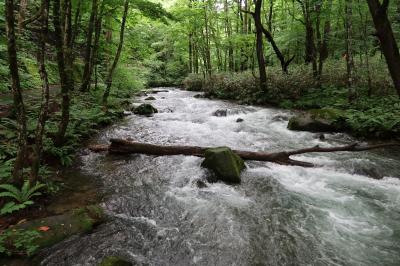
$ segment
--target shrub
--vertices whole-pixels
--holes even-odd
[[[204,79],[202,75],[198,74],[190,74],[182,82],[185,89],[191,91],[200,91],[203,89],[203,85]]]

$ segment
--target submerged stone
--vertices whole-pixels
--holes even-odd
[[[99,265],[100,266],[130,266],[134,265],[132,263],[125,260],[117,256],[107,256],[109,257],[105,257]]]
[[[134,114],[141,115],[151,116],[152,115],[155,113],[158,113],[158,110],[150,104],[141,104],[141,105],[135,108],[134,110]]]
[[[301,114],[291,118],[288,124],[288,129],[293,130],[303,131],[318,132],[335,132],[343,130],[342,119],[343,121],[343,111],[336,109],[316,109],[310,111],[306,113]]]
[[[208,187],[206,183],[205,182],[201,180],[197,180],[196,182],[196,186],[201,189],[201,188],[205,188]]]
[[[245,164],[243,160],[228,147],[220,147],[206,150],[205,154],[205,158],[201,166],[206,168],[212,171],[215,175],[216,179],[229,183],[241,183],[240,175],[243,169],[245,169]]]
[[[192,97],[196,98],[205,98],[205,95],[203,94],[197,94]]]
[[[218,109],[220,110],[216,110],[213,114],[213,116],[220,117],[226,117],[227,115],[227,109]]]

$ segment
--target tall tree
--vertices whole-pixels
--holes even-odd
[[[92,8],[88,26],[87,39],[86,45],[85,58],[84,57],[85,62],[84,71],[82,79],[82,84],[80,90],[83,91],[89,91],[91,79],[92,69],[93,55],[93,51],[95,46],[93,43],[93,34],[95,29],[95,25],[98,11],[98,0],[92,0]]]
[[[304,20],[301,22],[304,24],[305,28],[305,62],[308,63],[312,63],[312,65],[313,73],[314,77],[318,77],[317,64],[317,55],[315,42],[314,35],[314,30],[312,14],[313,12],[313,3],[310,3],[310,0],[297,0],[297,1],[300,5],[303,15]]]
[[[113,74],[117,65],[118,64],[121,53],[123,46],[124,38],[125,26],[128,12],[129,8],[129,0],[125,0],[124,7],[120,31],[120,35],[119,42],[116,54],[113,63],[110,68],[109,71],[107,78],[105,82],[106,83],[106,87],[105,91],[103,95],[103,105],[106,107],[108,103],[108,99],[110,92],[112,84],[113,78]]]
[[[66,56],[66,50],[64,46],[64,32],[60,21],[64,21],[64,18],[60,16],[60,0],[53,0],[53,19],[55,40],[55,44],[57,56],[57,61],[60,80],[61,92],[62,99],[61,108],[61,117],[60,122],[58,127],[58,131],[55,140],[55,144],[60,147],[64,142],[65,134],[67,130],[69,122],[70,112],[69,114],[70,104],[70,98],[69,91],[73,86],[72,77],[72,73],[69,73],[67,68],[65,60],[69,55]]]
[[[371,13],[376,31],[376,35],[380,42],[381,49],[385,57],[388,67],[391,76],[393,81],[394,86],[400,98],[400,55],[397,43],[395,38],[393,32],[390,21],[389,22],[387,11],[388,13],[389,0],[385,0],[381,3],[377,0],[367,0],[370,12]]]
[[[41,31],[38,43],[38,53],[37,57],[39,68],[39,72],[42,82],[42,96],[40,109],[36,129],[34,151],[32,164],[31,169],[31,183],[37,181],[39,172],[40,163],[42,158],[43,142],[43,138],[45,130],[45,126],[48,115],[49,97],[49,88],[48,75],[46,70],[45,61],[46,45],[46,41],[48,33],[48,22],[49,0],[41,0],[41,10],[42,14],[40,19]]]
[[[267,84],[266,65],[264,56],[263,33],[263,26],[261,18],[261,10],[263,1],[261,0],[254,0],[255,6],[255,11],[253,12],[249,12],[252,16],[254,21],[256,32],[256,52],[258,64],[259,72],[259,81],[260,87],[263,91],[267,91],[268,87]]]
[[[353,85],[353,72],[354,67],[353,48],[353,35],[352,31],[353,26],[352,19],[352,0],[345,0],[345,16],[346,38],[346,58],[347,80],[347,85],[350,89],[349,95],[350,99],[352,98],[352,94],[353,94],[351,89]]]
[[[329,54],[328,45],[330,39],[331,29],[331,14],[332,4],[333,0],[328,0],[327,10],[327,14],[326,14],[323,32],[322,40],[319,41],[318,46],[319,51],[318,70],[318,77],[320,80],[323,71],[323,67],[324,61],[328,58]]]
[[[23,183],[23,170],[26,153],[27,141],[27,129],[25,105],[24,104],[19,74],[16,45],[15,22],[14,12],[15,6],[13,0],[6,0],[5,5],[6,28],[7,38],[7,46],[9,66],[10,74],[12,83],[11,86],[13,95],[14,107],[16,111],[18,124],[18,152],[14,164],[12,174],[14,183],[19,184]]]

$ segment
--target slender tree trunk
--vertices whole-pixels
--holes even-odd
[[[63,33],[61,25],[61,21],[64,19],[60,17],[60,0],[54,0],[53,7],[53,19],[55,38],[55,43],[57,54],[57,61],[60,80],[62,100],[61,109],[61,121],[60,121],[57,135],[55,141],[56,146],[60,146],[64,143],[64,139],[66,131],[68,127],[70,114],[69,113],[70,102],[69,89],[73,86],[71,80],[72,76],[69,76],[66,68],[65,55],[65,50],[63,44]]]
[[[41,0],[41,6],[42,14],[40,20],[41,28],[41,32],[39,40],[38,50],[38,54],[37,58],[39,66],[39,72],[42,82],[42,97],[39,115],[36,129],[34,151],[34,157],[31,168],[31,183],[36,182],[38,178],[39,170],[42,157],[43,143],[43,138],[45,130],[45,126],[48,115],[49,97],[49,90],[48,75],[46,69],[45,63],[46,41],[47,36],[48,32],[48,22],[49,0]]]
[[[95,24],[95,36],[94,40],[90,66],[90,75],[92,75],[93,71],[93,70],[97,71],[98,57],[99,43],[101,34],[103,17],[104,14],[105,2],[103,1],[100,7],[100,11],[96,17]],[[96,72],[95,85],[97,88],[97,74]]]
[[[27,139],[27,134],[26,115],[19,75],[18,66],[16,46],[15,24],[14,11],[14,0],[6,0],[5,5],[6,30],[7,34],[7,45],[9,68],[12,82],[11,86],[13,94],[14,108],[16,109],[18,126],[18,149],[12,172],[13,179],[13,183],[18,184],[23,184],[23,170],[26,153]]]
[[[74,58],[73,53],[74,41],[73,37],[72,16],[72,1],[70,0],[63,0],[64,10],[65,10],[64,25],[64,30],[63,35],[64,41],[63,45],[64,55],[65,67],[66,71],[69,81],[69,90],[73,91],[74,89],[73,66]]]
[[[29,3],[28,2],[30,1],[26,0],[20,0],[19,5],[18,25],[18,31],[21,32],[22,32],[23,27],[23,23],[25,19],[27,7]]]
[[[191,30],[188,35],[188,44],[189,62],[189,73],[193,73],[193,33]],[[192,9],[192,0],[189,0],[189,9]]]
[[[189,73],[193,73],[193,56],[194,58],[193,53],[193,33],[189,33],[189,42],[188,46],[189,60]]]
[[[360,28],[361,33],[362,31],[362,37],[363,41],[361,47],[362,50],[365,58],[365,63],[367,75],[368,93],[368,97],[372,96],[372,82],[370,70],[369,54],[368,39],[368,23],[369,21],[367,15],[364,14],[362,7],[360,3],[360,0],[358,0],[358,11],[360,18],[361,23]]]
[[[194,66],[192,67],[194,67],[194,71],[197,75],[199,72],[199,64],[198,51],[199,47],[198,49],[198,45],[195,41],[193,44],[193,54],[194,52],[193,56],[194,64],[193,62]],[[196,40],[196,34],[194,39]]]
[[[312,63],[313,73],[313,75],[316,79],[318,76],[317,57],[316,52],[316,48],[314,38],[314,29],[312,21],[311,10],[309,0],[300,1],[302,0],[296,0],[300,3],[303,14],[304,20],[304,24],[306,29],[305,34],[305,50],[306,52],[305,57],[305,61],[307,64]]]
[[[318,72],[318,76],[320,79],[323,73],[323,65],[324,61],[328,58],[329,53],[328,49],[328,45],[330,37],[331,27],[331,19],[332,0],[328,0],[328,12],[324,25],[324,29],[323,33],[322,42],[319,46],[319,53]]]
[[[353,85],[354,73],[353,75],[354,67],[353,51],[352,40],[352,7],[352,0],[346,0],[345,3],[345,11],[346,17],[345,21],[346,33],[346,58],[347,80],[347,85],[349,89],[349,96],[350,102],[354,95],[352,89]]]
[[[91,75],[92,67],[91,62],[92,64],[93,51],[94,47],[93,42],[93,33],[95,28],[95,24],[98,11],[98,0],[92,0],[92,9],[89,21],[87,39],[85,55],[85,59],[84,57],[85,62],[84,71],[82,79],[82,84],[80,90],[83,91],[89,91],[90,87]]]
[[[384,0],[382,4],[377,0],[367,0],[370,12],[372,16],[376,31],[376,34],[380,42],[381,49],[385,57],[388,67],[390,73],[393,81],[394,86],[400,98],[400,55],[397,43],[392,30],[391,24],[388,18],[387,11],[388,10],[389,0]]]
[[[266,93],[268,88],[267,83],[267,79],[265,61],[263,48],[263,27],[261,19],[261,14],[262,0],[256,0],[255,3],[255,9],[254,13],[251,13],[253,17],[255,25],[256,33],[256,52],[258,63],[259,68],[260,84],[260,88]]]
[[[288,72],[288,68],[289,64],[293,61],[294,57],[294,56],[289,59],[290,60],[285,60],[285,58],[283,54],[280,50],[275,41],[272,35],[268,30],[263,27],[262,26],[262,30],[267,40],[271,45],[276,55],[280,62],[282,71],[287,74]]]
[[[211,53],[210,46],[209,26],[209,20],[207,12],[208,8],[208,1],[207,4],[205,0],[203,1],[204,5],[204,12],[205,30],[204,34],[205,40],[205,46],[204,50],[205,54],[205,63],[206,71],[209,77],[211,77],[212,73]]]
[[[103,104],[106,108],[107,107],[109,94],[111,89],[113,79],[113,74],[115,69],[117,65],[122,51],[124,39],[125,25],[129,7],[129,0],[125,0],[124,6],[124,10],[120,31],[120,38],[118,48],[112,65],[109,71],[106,81],[106,88],[103,97]]]
[[[229,10],[228,1],[226,0],[224,1],[225,23],[226,32],[228,40],[228,67],[230,71],[234,71],[234,50],[233,50],[231,38],[232,34],[232,28],[231,23],[229,17]]]
[[[77,4],[77,7],[74,16],[74,24],[72,28],[72,35],[70,39],[71,39],[71,43],[69,44],[69,48],[70,46],[72,51],[71,56],[71,63],[69,64],[73,65],[73,63],[75,60],[75,54],[73,50],[74,50],[76,38],[79,34],[80,25],[81,17],[81,12],[82,0],[79,0]]]

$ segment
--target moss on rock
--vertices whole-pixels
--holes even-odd
[[[101,207],[94,205],[73,210],[61,215],[46,217],[47,218],[32,220],[14,227],[11,229],[36,230],[40,235],[33,242],[39,249],[51,246],[75,234],[90,232],[95,226],[106,220],[106,215]],[[12,243],[13,238],[11,235],[10,239]]]
[[[133,112],[134,112],[134,114],[149,116],[153,115],[154,113],[158,113],[158,110],[150,104],[141,104],[141,105],[135,108]]]
[[[117,256],[107,256],[109,257],[105,257],[99,265],[100,266],[132,266],[133,264]]]
[[[330,108],[324,109],[313,109],[306,113],[301,114],[291,118],[288,124],[288,129],[293,130],[305,131],[316,132],[331,132],[342,131],[344,128],[343,122],[344,120],[344,113],[342,110]]]
[[[201,166],[213,171],[212,172],[216,175],[217,179],[225,182],[232,183],[241,183],[240,175],[242,170],[245,169],[245,164],[243,160],[228,147],[220,147],[206,150],[205,154],[205,158]]]

